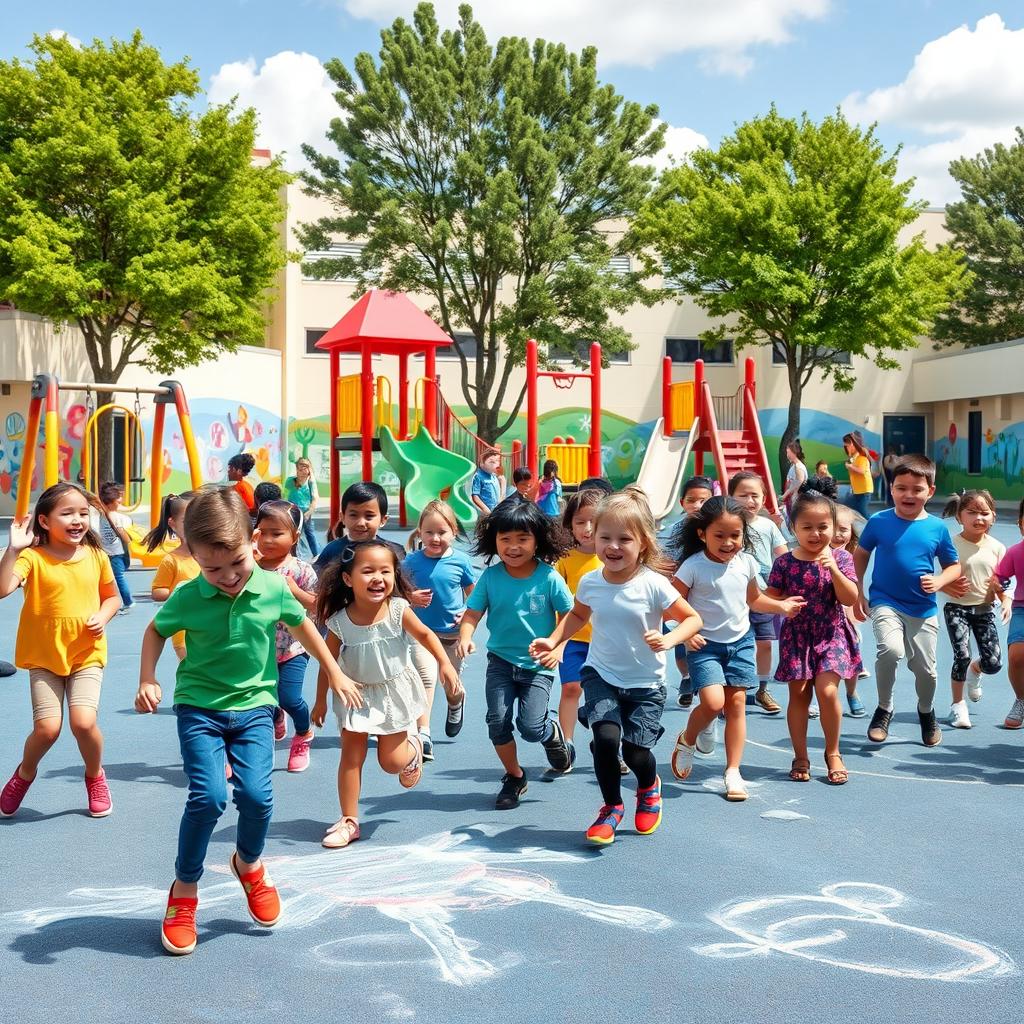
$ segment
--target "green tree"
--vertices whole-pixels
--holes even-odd
[[[710,342],[732,337],[737,347],[768,344],[785,357],[790,393],[787,425],[779,444],[779,465],[785,475],[785,446],[799,434],[802,393],[815,371],[832,380],[836,391],[850,391],[856,379],[844,356],[868,357],[882,370],[899,365],[890,353],[914,347],[936,316],[960,293],[966,273],[957,256],[947,250],[928,251],[920,235],[901,247],[897,234],[915,219],[923,205],[907,201],[913,181],[897,182],[895,154],[887,156],[871,129],[862,130],[837,113],[816,124],[805,115],[800,121],[784,118],[773,107],[767,115],[742,124],[715,149],[694,152],[690,164],[667,171],[634,225],[637,237],[656,248],[667,271],[695,301],[720,323],[701,337]]]
[[[94,42],[80,50],[64,39],[35,37],[33,62],[0,62],[0,296],[24,310],[79,328],[94,381],[116,383],[130,363],[144,363],[160,373],[195,364],[241,344],[263,344],[267,291],[286,258],[278,236],[283,211],[278,192],[287,178],[278,166],[258,168],[251,165],[256,116],[250,109],[236,116],[230,106],[217,106],[196,117],[187,104],[200,93],[198,75],[183,62],[167,66],[137,31],[130,41]]]
[[[440,32],[432,5],[421,3],[411,25],[401,18],[383,32],[379,59],[363,52],[354,59],[355,80],[339,59],[328,62],[342,116],[333,121],[328,135],[342,158],[304,149],[313,171],[303,176],[309,193],[330,200],[335,211],[299,232],[306,250],[324,250],[340,237],[365,242],[357,257],[310,262],[304,269],[313,276],[354,278],[358,293],[377,286],[432,296],[431,313],[453,337],[460,360],[462,390],[482,436],[493,441],[514,422],[524,395],[520,390],[508,417],[500,421],[513,367],[523,361],[525,340],[534,336],[548,351],[578,352],[581,343],[600,342],[609,353],[632,348],[626,331],[610,322],[609,314],[651,297],[638,272],[615,272],[610,258],[629,252],[611,223],[635,210],[648,194],[653,173],[642,161],[663,146],[663,128],[654,126],[655,108],[626,102],[597,77],[597,52],[569,53],[563,45],[505,37],[492,49],[468,6],[461,6],[458,30]],[[457,337],[463,331],[475,338],[476,357]]]
[[[1024,337],[1024,129],[1017,127],[1015,143],[1009,146],[998,144],[975,157],[953,160],[949,171],[960,186],[964,198],[946,208],[946,224],[953,237],[952,247],[963,256],[974,277],[963,299],[937,318],[934,337],[944,344],[962,343],[967,346],[982,345]]]

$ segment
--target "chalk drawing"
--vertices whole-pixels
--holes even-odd
[[[528,903],[543,904],[605,925],[651,933],[672,926],[670,918],[645,908],[607,904],[567,895],[551,879],[522,867],[537,864],[588,863],[589,857],[532,847],[515,850],[493,850],[472,841],[495,831],[488,826],[430,835],[413,844],[394,846],[358,843],[342,852],[264,858],[268,869],[281,893],[284,914],[278,930],[305,929],[332,914],[340,917],[365,908],[404,925],[408,932],[352,935],[315,947],[316,958],[325,966],[383,965],[426,959],[436,968],[444,982],[462,986],[487,981],[517,961],[513,953],[501,962],[480,956],[477,943],[455,931],[456,916],[465,912],[501,910]],[[103,889],[83,888],[70,892],[74,905],[44,907],[0,914],[0,927],[22,926],[41,927],[61,920],[97,916],[160,915],[166,903],[166,889],[137,887]],[[200,914],[228,905],[238,908],[240,896],[235,880],[201,887]],[[409,935],[418,940],[415,953],[410,954]],[[394,961],[389,958],[392,947],[398,955]]]
[[[795,811],[783,809],[776,809],[764,812],[760,816],[761,818],[785,821],[810,820],[809,816]]]
[[[709,957],[732,958],[780,953],[832,967],[897,978],[951,982],[992,979],[1014,972],[1015,964],[1002,950],[949,933],[900,923],[886,913],[904,904],[907,898],[895,889],[871,883],[846,882],[825,886],[818,895],[782,895],[731,903],[707,916],[710,920],[743,941],[693,947],[695,952]]]

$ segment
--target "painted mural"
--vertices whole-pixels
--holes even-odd
[[[998,427],[983,426],[984,431],[981,448],[981,469],[979,474],[968,474],[968,446],[966,426],[954,422],[949,424],[946,434],[934,441],[933,456],[937,465],[940,491],[948,493],[962,488],[983,487],[989,490],[996,499],[1018,501],[1024,494],[1024,423],[1019,422]]]

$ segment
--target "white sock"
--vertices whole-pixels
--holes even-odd
[[[429,738],[431,734],[429,725],[423,727],[419,727],[418,731],[420,736],[425,736]]]
[[[886,711],[890,713],[894,711],[894,703],[890,700],[887,704],[879,703],[879,707]]]

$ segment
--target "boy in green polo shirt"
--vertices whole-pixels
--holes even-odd
[[[241,498],[234,490],[222,489],[201,494],[189,503],[183,530],[202,574],[177,588],[146,629],[142,649],[140,683],[134,706],[139,713],[155,713],[163,695],[154,672],[166,638],[184,629],[188,653],[177,669],[174,704],[184,770],[189,782],[189,794],[180,827],[175,871],[160,939],[171,954],[190,954],[196,946],[195,914],[198,902],[198,886],[210,838],[226,805],[225,754],[231,767],[238,818],[236,848],[229,865],[245,891],[250,917],[263,928],[275,926],[281,914],[280,898],[260,860],[272,815],[273,715],[278,700],[274,625],[280,621],[321,665],[338,697],[349,707],[361,706],[358,688],[343,673],[281,575],[259,569],[253,561],[250,516]]]

